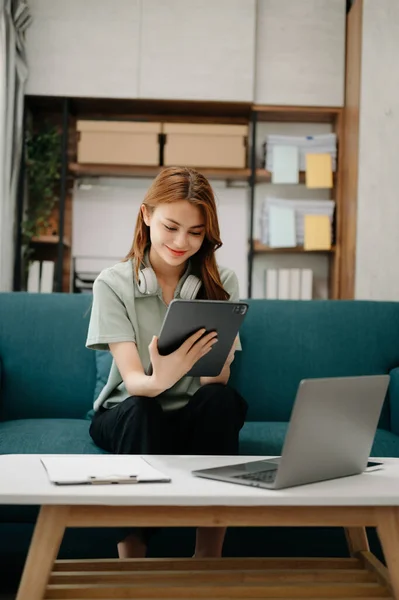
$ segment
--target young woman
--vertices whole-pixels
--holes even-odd
[[[244,422],[247,406],[243,398],[228,385],[230,365],[239,346],[238,339],[220,374],[212,378],[194,378],[185,375],[193,365],[218,342],[214,333],[203,336],[203,331],[197,332],[172,354],[162,357],[157,351],[157,337],[168,305],[174,297],[238,301],[239,297],[237,276],[230,270],[216,265],[215,252],[221,245],[216,206],[211,186],[205,177],[193,169],[172,167],[161,171],[148,190],[138,215],[132,248],[124,261],[101,272],[93,285],[93,303],[86,347],[97,349],[109,349],[114,357],[107,383],[94,404],[95,414],[89,432],[96,445],[114,454],[165,454],[234,455],[238,453],[238,436]],[[195,557],[221,556],[225,530],[221,528],[197,528]],[[120,557],[144,557],[151,529],[134,530],[118,547]],[[152,363],[152,375],[145,374]]]

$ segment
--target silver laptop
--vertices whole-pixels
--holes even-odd
[[[363,473],[366,468],[389,382],[389,375],[315,379],[302,380],[299,385],[281,456],[276,459],[259,460],[227,466],[193,471],[193,475],[234,483],[272,489],[279,489]]]

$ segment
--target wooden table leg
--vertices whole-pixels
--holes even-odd
[[[391,585],[395,600],[399,600],[399,507],[382,507],[376,508],[377,516],[377,529],[384,554],[390,578]]]
[[[44,597],[48,581],[54,562],[57,557],[59,549],[64,533],[67,521],[69,511],[69,507],[61,506],[43,506],[40,511],[34,531],[20,584],[16,600],[42,600]]]
[[[365,527],[345,527],[345,533],[350,555],[354,557],[360,552],[364,551],[369,552],[369,546],[368,539]]]

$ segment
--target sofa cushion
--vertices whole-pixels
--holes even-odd
[[[13,453],[20,454],[26,453],[35,454],[86,454],[105,453],[96,446],[89,435],[89,424],[87,420],[79,419],[22,419],[0,423],[0,454],[9,454]]]
[[[0,420],[9,420],[33,418],[65,418],[76,419],[83,418],[87,410],[91,407],[96,373],[94,352],[85,347],[86,338],[90,315],[91,296],[84,294],[35,294],[21,292],[0,295],[0,356],[2,374],[0,394]]]
[[[251,455],[276,456],[281,454],[288,424],[284,422],[246,422],[240,433],[240,455]],[[374,441],[371,452],[371,456],[380,457],[399,457],[399,436],[383,429],[378,429]]]

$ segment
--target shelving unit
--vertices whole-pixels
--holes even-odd
[[[90,164],[79,164],[76,158],[76,119],[168,121],[172,122],[199,123],[250,124],[250,133],[248,143],[248,167],[243,169],[200,169],[208,179],[221,180],[238,184],[243,183],[248,185],[250,223],[248,241],[248,297],[252,297],[252,285],[254,260],[257,255],[297,254],[302,256],[320,254],[327,256],[329,263],[329,298],[340,298],[340,269],[343,249],[341,237],[343,143],[343,108],[329,108],[251,105],[246,103],[121,100],[73,98],[27,97],[27,104],[32,111],[57,115],[63,131],[62,142],[63,146],[61,182],[59,209],[59,231],[57,236],[43,236],[35,241],[36,245],[47,243],[57,247],[57,291],[68,291],[70,284],[71,259],[70,242],[72,233],[71,222],[72,200],[71,187],[76,179],[87,177],[115,177],[154,178],[163,167]],[[256,150],[259,125],[264,122],[273,123],[319,123],[330,124],[338,139],[337,170],[334,174],[331,196],[336,202],[333,245],[329,251],[305,251],[303,247],[287,248],[269,248],[254,238],[255,192],[257,185],[271,183],[272,174],[260,166]],[[299,184],[305,184],[305,173],[300,172]]]
[[[76,123],[78,119],[93,119],[104,120],[188,123],[248,125],[250,117],[251,104],[244,102],[219,102],[140,100],[92,98],[76,98],[33,96],[26,96],[26,108],[34,115],[50,115],[52,120],[58,123],[62,131],[62,169],[60,185],[60,196],[58,222],[58,243],[53,240],[52,247],[52,256],[56,261],[56,283],[55,290],[67,292],[71,289],[72,255],[70,244],[63,244],[60,239],[72,240],[72,193],[73,183],[78,179],[94,177],[124,178],[154,178],[163,167],[92,164],[88,165],[77,163],[77,146]],[[250,168],[234,169],[201,169],[207,178],[247,186],[250,176]]]
[[[329,262],[329,297],[337,300],[340,296],[341,230],[342,180],[343,152],[343,109],[332,107],[311,107],[273,106],[253,105],[251,115],[252,133],[251,138],[250,215],[249,255],[248,284],[248,296],[252,297],[254,260],[257,255],[271,254],[275,256],[281,254],[286,255],[290,254],[311,255],[319,254],[328,256]],[[297,123],[308,124],[315,123],[330,124],[337,137],[337,170],[333,174],[333,187],[329,196],[335,200],[335,210],[333,244],[330,250],[316,251],[307,251],[301,246],[293,248],[270,248],[254,238],[255,198],[256,184],[271,183],[271,173],[264,169],[259,168],[258,159],[256,152],[259,123]],[[300,171],[299,184],[305,184],[305,173]]]

